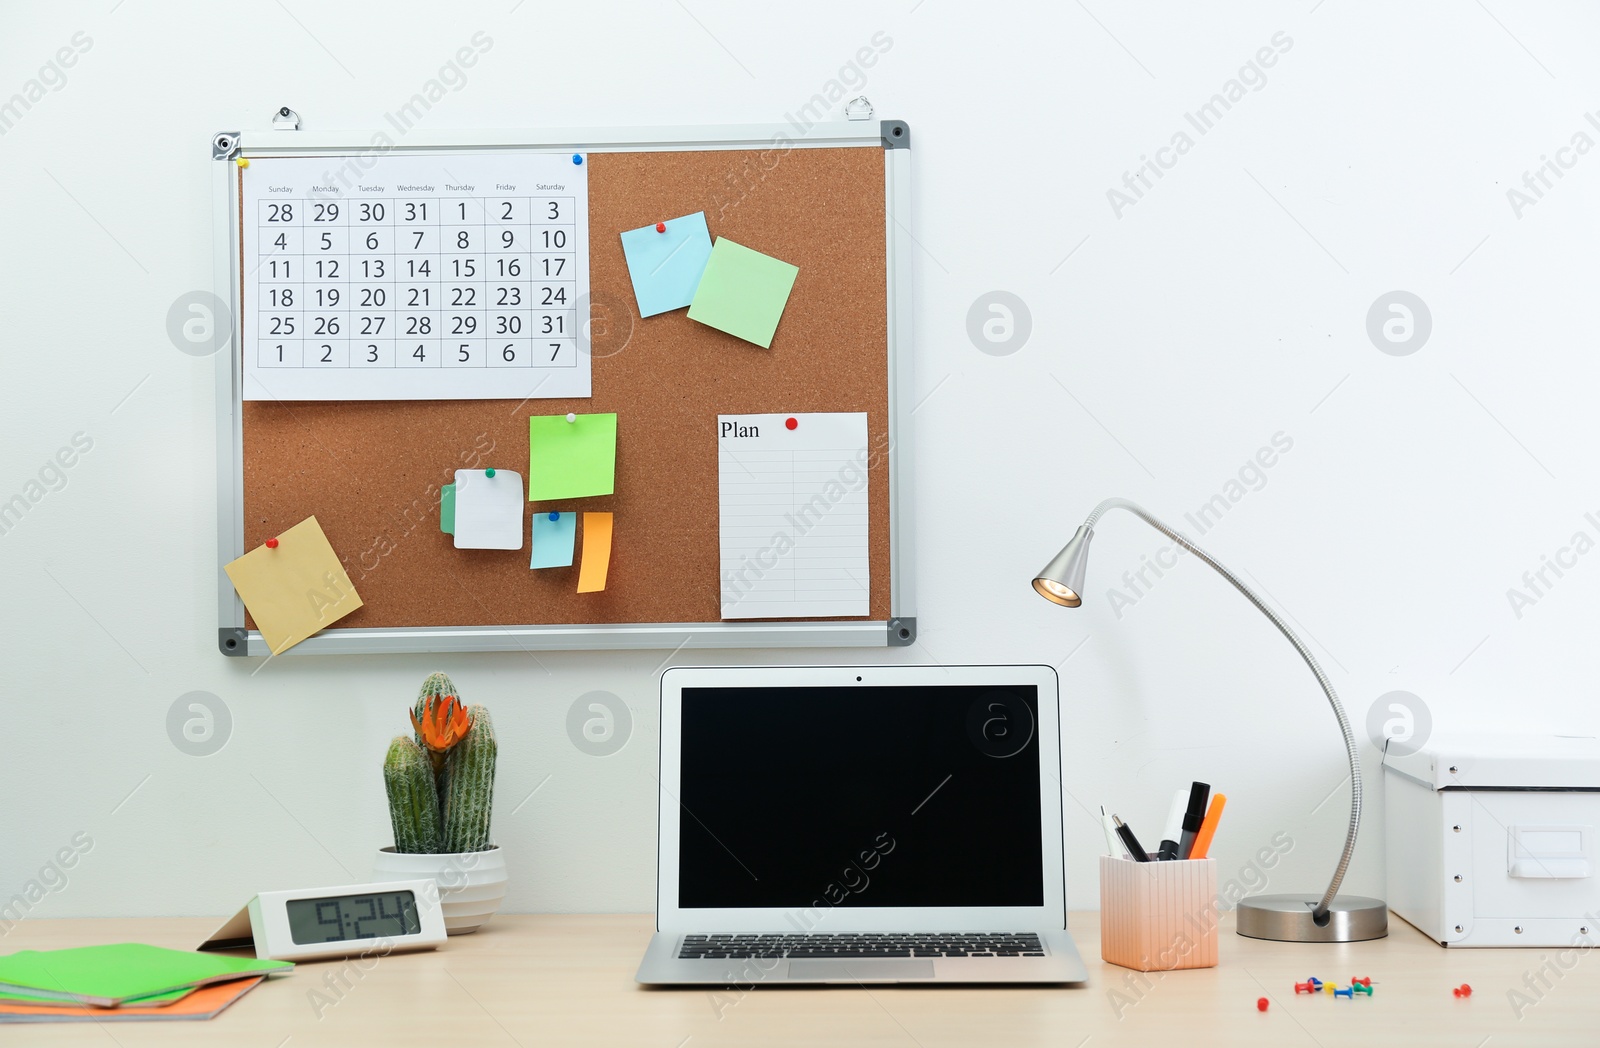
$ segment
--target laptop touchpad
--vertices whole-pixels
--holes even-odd
[[[934,977],[934,965],[931,960],[909,959],[796,959],[789,962],[787,979],[879,980],[884,979],[930,979]]]

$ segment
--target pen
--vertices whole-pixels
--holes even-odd
[[[1102,824],[1106,839],[1107,854],[1116,858],[1120,858],[1127,853],[1121,841],[1111,817],[1102,804],[1100,811]]]
[[[1184,825],[1185,807],[1188,792],[1180,787],[1174,794],[1157,855],[1157,859],[1165,861],[1179,858],[1180,839]]]
[[[1207,857],[1208,851],[1226,802],[1226,795],[1219,792],[1212,797],[1209,808],[1199,831],[1195,839],[1190,858],[1203,859]]]
[[[1187,808],[1182,817],[1182,832],[1178,857],[1184,859],[1191,858],[1194,842],[1204,820],[1210,788],[1206,783],[1194,782],[1190,789]]]
[[[1117,833],[1133,859],[1140,862],[1147,862],[1151,861],[1150,857],[1134,835],[1132,830],[1117,817],[1113,814],[1112,819],[1115,824]]]

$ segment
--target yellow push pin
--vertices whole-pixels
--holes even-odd
[[[239,168],[247,168],[250,163],[249,159],[241,156],[236,161]]]

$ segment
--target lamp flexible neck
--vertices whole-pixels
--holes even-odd
[[[1333,711],[1342,732],[1348,757],[1352,787],[1351,812],[1346,841],[1336,869],[1324,895],[1313,912],[1314,919],[1321,921],[1327,914],[1348,867],[1356,841],[1360,821],[1363,791],[1360,762],[1355,737],[1344,709],[1329,679],[1307,647],[1281,617],[1242,581],[1216,559],[1137,504],[1123,498],[1110,498],[1102,502],[1091,511],[1083,526],[1092,529],[1106,512],[1112,509],[1122,509],[1137,517],[1209,566],[1256,607],[1292,645],[1315,676]]]

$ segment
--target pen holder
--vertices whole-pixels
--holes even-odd
[[[1141,862],[1102,855],[1100,862],[1100,916],[1102,960],[1139,971],[1169,970],[1214,967],[1218,962],[1218,916],[1216,859]]]

